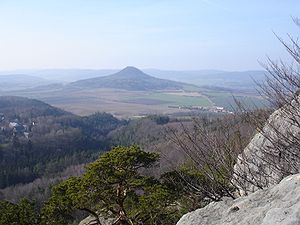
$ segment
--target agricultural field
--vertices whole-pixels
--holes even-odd
[[[203,94],[208,98],[217,106],[223,107],[227,110],[235,110],[236,106],[236,100],[240,102],[244,105],[249,109],[265,107],[268,105],[267,101],[261,97],[258,93],[250,93],[244,92],[238,91],[240,92],[212,91],[203,91]]]
[[[38,99],[55,106],[79,115],[89,115],[95,112],[108,112],[120,118],[128,118],[153,114],[167,114],[169,115],[189,112],[189,110],[181,107],[189,107],[193,106],[200,107],[209,107],[216,106],[223,107],[227,110],[232,111],[234,104],[234,96],[239,100],[249,105],[256,105],[261,107],[263,100],[258,95],[240,92],[233,93],[229,91],[223,91],[211,89],[194,90],[162,91],[133,91],[117,89],[101,88],[82,89],[80,88],[66,88],[61,85],[56,87],[47,87],[43,90],[38,89],[8,92],[4,95],[15,95]]]
[[[194,92],[188,93],[190,92],[158,92],[154,93],[151,93],[143,95],[128,97],[130,98],[125,99],[125,101],[133,103],[146,104],[150,102],[169,106],[201,106],[205,107],[212,106],[214,105],[212,101],[208,98],[204,96],[199,93]]]

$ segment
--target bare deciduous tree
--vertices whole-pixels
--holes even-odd
[[[291,57],[290,64],[281,60],[276,61],[268,58],[266,63],[262,64],[267,72],[265,81],[259,85],[261,93],[271,104],[276,110],[270,117],[267,122],[262,124],[257,117],[249,117],[249,121],[257,125],[260,133],[255,136],[256,143],[260,143],[260,146],[251,146],[246,149],[244,154],[240,155],[239,160],[239,168],[238,172],[241,172],[236,177],[240,183],[243,183],[243,180],[237,177],[248,178],[240,188],[244,188],[246,193],[255,187],[261,188],[277,183],[286,176],[296,173],[300,171],[300,87],[300,48],[298,40],[290,35],[288,35],[288,42],[275,35],[287,51]],[[300,27],[299,20],[295,18],[294,21],[297,26]],[[253,182],[250,186],[249,179]]]
[[[281,60],[275,61],[268,58],[266,63],[263,65],[267,72],[265,81],[260,86],[261,95],[266,98],[277,111],[272,114],[268,120],[266,120],[271,110],[255,110],[251,112],[247,111],[244,106],[240,103],[240,110],[228,123],[220,123],[215,128],[194,120],[194,129],[192,130],[182,126],[182,133],[170,131],[171,138],[184,153],[195,169],[199,170],[205,178],[205,183],[201,180],[195,183],[195,177],[191,180],[187,180],[187,176],[181,175],[182,179],[186,182],[188,187],[210,199],[215,201],[219,200],[224,196],[235,197],[231,192],[235,189],[243,190],[245,194],[256,189],[263,188],[278,182],[285,176],[300,172],[300,58],[300,48],[298,40],[289,35],[287,42],[277,36],[280,42],[285,48],[293,61],[289,64]],[[254,129],[258,130],[250,145],[246,146],[251,136],[249,132],[243,133],[247,127],[250,131]],[[300,28],[300,19],[294,19],[295,24]]]
[[[224,118],[213,121],[194,119],[192,128],[181,125],[181,132],[170,129],[169,132],[169,137],[185,155],[188,163],[184,165],[184,169],[180,168],[177,169],[178,174],[186,184],[185,190],[189,193],[193,193],[204,198],[207,198],[213,201],[219,201],[224,196],[228,196],[234,198],[233,191],[235,189],[235,185],[232,181],[233,169],[238,155],[248,142],[254,131],[254,127],[249,126],[242,122],[243,118],[238,115],[229,115]]]

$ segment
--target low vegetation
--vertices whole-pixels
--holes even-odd
[[[160,156],[156,153],[148,153],[135,146],[128,147],[116,147],[104,154],[96,161],[87,165],[84,174],[78,177],[72,177],[54,186],[49,201],[45,204],[41,210],[37,210],[33,203],[26,200],[22,200],[17,204],[13,204],[6,201],[0,202],[1,210],[0,224],[6,224],[7,222],[11,224],[53,224],[58,225],[68,224],[73,221],[76,215],[76,210],[81,210],[94,217],[97,224],[169,224],[174,224],[182,213],[181,208],[176,201],[180,196],[175,192],[174,188],[170,188],[162,180],[149,176],[143,175],[139,171],[144,168],[149,168],[155,166]],[[107,222],[102,223],[104,217]],[[23,212],[27,212],[27,217]]]

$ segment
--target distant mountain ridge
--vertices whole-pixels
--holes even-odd
[[[263,70],[258,70],[236,71],[226,71],[210,70],[188,71],[173,71],[153,69],[145,70],[145,71],[151,74],[156,77],[163,78],[161,79],[169,78],[175,81],[182,82],[191,83],[201,87],[204,86],[212,86],[226,88],[241,90],[257,90],[257,82],[259,83],[264,81],[266,76],[267,72]]]
[[[41,85],[46,85],[52,82],[48,80],[43,78],[30,75],[22,74],[11,74],[9,75],[0,75],[0,90],[14,90],[30,88]]]
[[[215,70],[171,70],[149,69],[143,69],[144,73],[160,79],[166,79],[174,81],[187,83],[199,86],[211,86],[224,87],[232,89],[256,91],[257,84],[253,81],[259,82],[263,81],[265,78],[266,71],[260,70],[229,71]],[[4,71],[0,71],[0,81],[3,75],[7,75],[24,74],[40,78],[44,78],[53,83],[67,83],[99,77],[103,77],[108,75],[117,73],[120,70],[114,69],[46,69],[42,70],[26,70]],[[8,89],[11,90],[31,88],[38,86],[33,82],[29,82],[26,86],[20,87],[13,85],[1,85],[2,82],[0,82],[0,90],[4,91]],[[48,84],[39,83],[39,86]],[[24,82],[18,82],[19,84]],[[25,80],[29,81],[29,79]]]
[[[187,86],[191,86],[196,88],[197,86],[192,85],[180,82],[173,81],[165,79],[162,79],[151,76],[132,66],[129,66],[116,73],[111,75],[98,77],[76,81],[71,83],[70,85],[75,87],[86,88],[107,88],[122,89],[132,91],[146,91],[167,90],[176,90],[183,89]]]

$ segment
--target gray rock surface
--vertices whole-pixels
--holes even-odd
[[[258,186],[264,188],[276,184],[285,177],[291,174],[295,174],[300,172],[300,103],[298,99],[276,111],[271,115],[263,128],[261,132],[257,133],[239,157],[234,169],[235,173],[233,181],[240,189],[240,195],[244,195],[256,191]]]
[[[87,217],[78,224],[81,225],[97,225],[97,223],[95,219],[95,217],[91,216],[89,216]],[[111,224],[113,223],[115,219],[109,218],[100,217],[99,219],[100,219],[101,224],[108,225],[106,224]]]
[[[177,225],[300,225],[300,174],[296,174],[287,177],[278,184],[267,189],[257,191],[247,196],[241,197],[235,200],[229,199],[224,199],[224,201],[211,203],[207,206],[185,215],[180,219]]]

